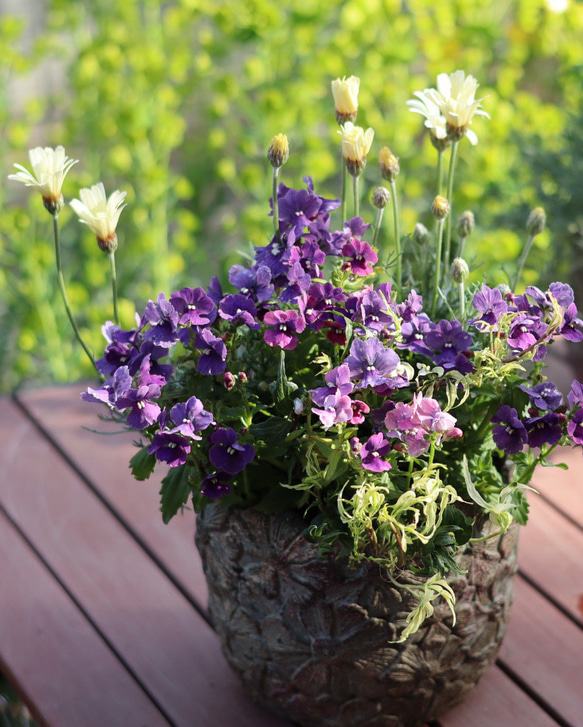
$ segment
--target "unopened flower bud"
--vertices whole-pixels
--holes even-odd
[[[356,120],[358,108],[358,96],[360,81],[358,77],[352,76],[348,78],[336,79],[330,83],[331,85],[334,102],[337,122],[342,125],[349,121],[353,122]]]
[[[546,223],[546,216],[543,207],[537,207],[531,211],[526,223],[526,229],[529,235],[536,236],[540,234],[544,231]]]
[[[391,200],[391,196],[389,190],[382,186],[378,186],[374,191],[372,195],[372,202],[374,206],[378,209],[384,209]]]
[[[289,157],[289,148],[287,136],[283,132],[273,137],[272,141],[267,153],[267,156],[271,164],[275,168],[280,168],[286,163]]]
[[[390,182],[394,181],[400,172],[400,168],[398,158],[392,153],[388,147],[383,147],[379,153],[379,164],[381,173],[384,179]]]
[[[228,371],[223,374],[223,384],[226,389],[229,390],[233,389],[235,385],[235,378],[232,373]]]
[[[304,409],[304,405],[301,399],[295,397],[294,402],[294,415],[299,416],[303,413]]]
[[[470,211],[464,211],[458,218],[456,224],[456,231],[459,237],[465,238],[469,236],[475,227],[475,221],[474,214]]]
[[[440,220],[445,219],[449,215],[450,211],[450,204],[448,200],[442,196],[437,195],[434,200],[432,206],[432,213],[436,218]]]
[[[246,373],[242,371],[238,374],[239,381],[242,383],[246,383],[248,382],[248,378]]]
[[[425,226],[421,223],[417,223],[414,230],[413,234],[413,238],[416,243],[420,244],[424,244],[428,241],[429,237],[429,232]]]
[[[458,285],[466,282],[469,276],[469,268],[467,264],[464,259],[459,257],[454,259],[451,265],[451,275],[453,279]]]

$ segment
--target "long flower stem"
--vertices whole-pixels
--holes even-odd
[[[279,227],[278,191],[279,167],[275,166],[273,167],[272,182],[272,189],[274,232],[278,242],[281,242]]]
[[[342,228],[347,216],[347,170],[345,161],[343,155],[341,157],[342,178],[341,179],[341,198],[342,202],[341,211],[342,215],[341,224]]]
[[[58,283],[69,320],[77,339],[94,367],[96,369],[96,363],[91,353],[83,340],[72,313],[68,298],[64,279],[62,271],[60,239],[60,233],[58,223],[58,216],[56,213],[53,217],[53,228],[57,276]]]
[[[353,184],[354,206],[354,213],[357,218],[359,215],[359,176],[353,176]]]
[[[515,291],[521,276],[524,265],[529,253],[533,243],[535,235],[529,235],[526,243],[523,249],[517,264],[517,269],[514,277],[512,283],[511,288],[513,292]]]
[[[458,284],[459,298],[459,320],[463,322],[465,315],[465,285],[463,281]]]
[[[437,244],[435,265],[433,294],[431,310],[431,317],[433,317],[436,308],[440,283],[441,263],[442,246],[443,240],[444,219],[439,219],[437,222]]]
[[[389,184],[390,184],[393,212],[394,232],[396,256],[396,266],[395,279],[398,289],[400,290],[402,283],[402,263],[400,233],[399,210],[397,191],[395,180],[391,180]]]
[[[453,211],[453,187],[455,167],[459,142],[460,141],[452,141],[450,160],[448,175],[448,179],[447,198],[450,205],[450,211],[447,222],[446,233],[445,253],[444,258],[446,267],[450,261],[451,242]]]
[[[376,248],[379,233],[381,226],[384,213],[384,208],[378,208],[373,232],[372,242],[372,246]]]
[[[120,325],[118,309],[118,294],[117,279],[115,259],[115,252],[111,251],[108,256],[110,261],[111,274],[112,282],[112,292],[114,315],[114,320],[116,325]]]
[[[443,177],[443,150],[438,150],[437,175],[437,183],[436,181],[437,190],[436,195],[442,195]]]

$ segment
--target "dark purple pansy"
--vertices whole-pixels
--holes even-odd
[[[171,431],[180,433],[184,436],[196,439],[202,438],[196,433],[205,429],[215,422],[212,413],[204,409],[203,403],[195,396],[191,396],[186,402],[181,402],[173,406],[170,411],[170,417],[175,426]]]
[[[568,424],[567,431],[572,440],[576,444],[583,444],[583,409],[578,409]]]
[[[117,368],[126,365],[131,365],[132,360],[138,353],[138,349],[142,338],[137,329],[125,330],[109,321],[102,328],[102,332],[108,343],[104,352],[104,356],[96,361],[96,367],[99,373],[107,377],[112,375]]]
[[[238,294],[231,294],[224,297],[219,306],[219,313],[220,317],[233,323],[242,323],[255,330],[259,329],[261,325],[257,320],[257,310],[255,305],[251,299],[240,293]]]
[[[578,317],[577,309],[574,303],[570,304],[564,312],[561,328],[559,329],[558,333],[571,342],[579,342],[583,341],[583,320]]]
[[[255,457],[255,448],[249,444],[243,445],[238,443],[237,438],[237,433],[231,428],[221,428],[212,433],[208,439],[212,446],[209,451],[209,458],[213,465],[223,471],[229,474],[235,474],[242,471]]]
[[[156,302],[150,300],[146,306],[142,320],[142,325],[149,324],[150,327],[143,335],[144,340],[149,340],[158,346],[169,348],[177,342],[178,338],[177,328],[179,319],[179,314],[171,302],[166,299],[163,293],[160,293]]]
[[[389,471],[392,467],[391,464],[383,459],[389,452],[391,448],[389,443],[384,437],[382,433],[378,433],[370,436],[368,440],[361,446],[359,453],[362,463],[363,468],[375,472]]]
[[[207,476],[202,480],[200,488],[201,490],[201,494],[211,499],[217,499],[223,497],[231,492],[230,477],[226,472],[219,472]]]
[[[376,290],[366,292],[362,297],[360,305],[360,317],[365,327],[378,332],[383,331],[393,331],[396,329],[394,317],[393,317],[388,300]]]
[[[155,434],[148,449],[148,453],[155,454],[157,460],[165,463],[172,467],[183,465],[186,461],[191,448],[190,441],[178,433],[164,431],[160,431]]]
[[[308,289],[306,295],[298,301],[298,307],[304,318],[307,324],[312,330],[317,331],[321,330],[325,325],[327,320],[331,319],[332,313],[342,309],[342,305],[346,300],[346,296],[341,288],[334,287],[330,282],[325,283],[313,283]]]
[[[202,329],[196,334],[195,341],[195,347],[201,351],[197,366],[197,370],[204,375],[215,375],[222,374],[226,368],[226,361],[227,349],[222,339],[215,336],[210,329]]]
[[[296,260],[287,271],[285,287],[280,296],[281,303],[293,303],[308,290],[312,281],[310,274],[305,272],[300,262]],[[293,254],[290,259],[294,257]]]
[[[549,412],[543,416],[529,418],[524,421],[528,437],[528,445],[533,448],[539,448],[546,444],[553,446],[561,439],[562,433],[562,424],[565,417],[554,412]]]
[[[295,232],[296,236],[301,236],[304,230],[312,220],[315,220],[322,205],[322,200],[316,195],[306,190],[297,190],[289,188],[280,183],[278,191],[279,221],[281,230],[285,231],[291,228]]]
[[[575,408],[578,404],[579,406],[583,405],[583,384],[575,379],[572,383],[569,393],[567,396],[568,403],[571,410]]]
[[[509,454],[516,454],[522,451],[524,445],[528,440],[528,436],[527,431],[523,423],[519,418],[516,409],[506,405],[501,405],[496,415],[491,418],[491,422],[496,424],[493,430],[493,436],[496,446]]]
[[[259,265],[252,268],[246,268],[240,265],[233,265],[229,272],[229,282],[240,291],[243,295],[247,296],[260,303],[270,299],[274,291],[274,287],[270,268],[265,265]]]
[[[529,398],[532,404],[542,411],[554,411],[561,405],[563,397],[561,393],[553,382],[547,381],[529,388],[524,384],[519,387],[529,396]]]
[[[172,293],[170,297],[170,301],[178,313],[179,317],[178,322],[182,325],[207,326],[213,323],[217,316],[217,312],[216,307],[212,299],[207,295],[203,289],[199,287],[192,289],[184,286],[180,291]]]
[[[132,379],[127,366],[121,366],[114,372],[113,376],[109,379],[97,389],[89,388],[81,394],[81,399],[85,401],[104,403],[113,408],[117,406],[117,402],[120,397],[124,396],[131,387],[132,383]]]
[[[549,285],[548,291],[550,296],[556,300],[560,307],[566,309],[573,305],[575,299],[573,290],[570,285],[559,282],[554,282]]]
[[[126,421],[129,426],[135,429],[140,430],[144,429],[156,421],[161,411],[159,405],[151,400],[160,396],[160,387],[156,385],[139,386],[137,389],[129,389],[123,395],[119,397],[116,403],[117,408],[121,411],[130,410],[126,417]]]
[[[301,333],[305,327],[305,320],[294,310],[277,310],[269,311],[264,317],[264,324],[270,329],[265,331],[264,336],[265,342],[270,346],[278,346],[285,350],[292,350],[297,346],[298,340],[297,334]]]
[[[460,322],[456,320],[450,321],[443,319],[425,335],[425,344],[434,351],[431,357],[433,362],[447,370],[455,369],[465,374],[471,372],[472,366],[464,352],[472,345],[472,337],[468,332],[464,331]]]
[[[520,351],[524,351],[534,346],[542,335],[547,332],[547,327],[540,318],[532,316],[527,313],[519,313],[513,320],[508,334],[507,341],[509,346]]]
[[[394,376],[400,361],[399,356],[391,349],[385,348],[379,339],[373,337],[365,340],[355,339],[351,345],[350,354],[346,359],[352,380],[357,382],[358,388],[376,387],[385,384],[388,378]]]

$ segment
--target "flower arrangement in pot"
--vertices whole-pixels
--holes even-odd
[[[476,115],[486,116],[474,78],[461,71],[438,76],[436,88],[416,93],[410,109],[422,115],[438,155],[438,189],[432,201],[433,232],[418,223],[411,235],[401,235],[398,200],[398,159],[385,147],[379,153],[380,175],[388,182],[371,193],[376,215],[372,225],[360,216],[360,181],[375,134],[356,125],[359,79],[337,79],[332,85],[344,161],[341,198],[334,200],[319,196],[309,176],[298,190],[278,178],[289,154],[287,137],[275,135],[267,154],[273,170],[271,242],[255,248],[252,260],[232,266],[226,283],[213,276],[207,288],[189,287],[151,299],[131,330],[121,328],[117,319],[115,263],[116,228],[126,195],[117,191],[107,198],[102,184],[84,190],[70,203],[112,261],[114,318],[102,327],[108,345],[96,360],[81,338],[63,286],[58,229],[62,180],[73,163],[61,148],[31,150],[32,174],[23,167],[12,178],[38,188],[53,219],[59,280],[71,323],[103,382],[83,393],[84,400],[104,404],[112,417],[142,435],[131,465],[135,478],[146,479],[160,462],[168,468],[161,490],[161,511],[166,522],[187,505],[197,510],[197,541],[209,583],[209,608],[227,657],[253,696],[301,725],[390,727],[422,724],[463,698],[494,659],[505,630],[512,594],[518,526],[528,520],[527,490],[537,465],[547,463],[557,446],[583,444],[583,385],[574,380],[566,400],[545,374],[545,356],[555,340],[582,341],[583,331],[570,286],[556,281],[544,291],[532,285],[517,293],[522,268],[534,237],[545,229],[544,211],[535,209],[526,222],[526,241],[512,280],[468,284],[464,247],[475,223],[466,211],[453,223],[454,176],[459,143],[478,141],[470,126]],[[380,244],[385,207],[392,210],[392,244]],[[447,176],[441,162],[450,155]]]

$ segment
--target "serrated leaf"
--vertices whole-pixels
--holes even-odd
[[[138,480],[145,480],[149,478],[155,468],[156,458],[154,454],[149,454],[147,446],[141,446],[139,450],[130,460],[130,467],[134,478]]]
[[[161,500],[161,509],[164,523],[168,523],[183,505],[188,501],[192,488],[192,476],[195,470],[187,465],[171,468],[170,472],[163,478],[160,492]]]

